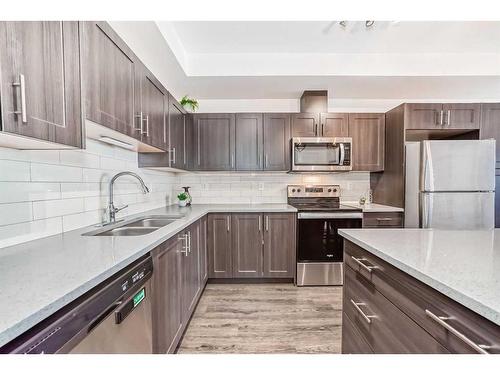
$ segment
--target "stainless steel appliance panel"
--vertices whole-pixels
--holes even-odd
[[[292,138],[292,171],[300,172],[301,171],[321,172],[336,171],[347,171],[352,169],[351,157],[352,153],[352,139],[347,137],[298,137]]]
[[[338,262],[336,263],[297,263],[297,286],[313,286],[336,285],[343,285],[343,263]]]
[[[446,192],[432,193],[422,192],[420,196],[421,202],[421,226],[424,228],[466,230],[477,230],[481,229],[488,230],[494,228],[494,210],[495,192],[489,192],[476,193],[472,192]]]
[[[435,141],[422,141],[422,174],[420,191],[495,191],[495,140],[456,140],[452,141],[440,140]]]
[[[111,312],[102,322],[89,332],[87,336],[72,349],[69,353],[74,354],[149,354],[153,353],[152,345],[153,341],[152,336],[152,316],[151,293],[151,282],[150,280],[126,301],[121,302],[116,309]],[[121,322],[117,323],[116,314],[120,313],[121,306],[127,306],[127,304],[134,304],[134,296],[144,291],[144,297]]]

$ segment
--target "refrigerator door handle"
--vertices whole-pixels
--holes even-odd
[[[420,201],[422,215],[421,216],[421,227],[424,228],[428,228],[430,227],[430,223],[432,216],[433,207],[432,200],[432,196],[424,193],[423,192]]]

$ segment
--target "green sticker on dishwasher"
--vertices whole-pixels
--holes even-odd
[[[134,307],[136,307],[145,297],[145,287],[138,292],[138,293],[134,295],[133,300]]]

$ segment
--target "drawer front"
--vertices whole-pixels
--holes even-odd
[[[390,301],[432,336],[451,353],[477,353],[479,349],[472,347],[471,342],[476,344],[490,346],[487,350],[490,353],[500,353],[500,327],[475,313],[412,277],[408,275],[349,241],[344,241],[345,247],[345,263],[355,271],[356,275],[365,279]],[[448,326],[443,325],[443,320],[439,321],[435,317],[454,317],[444,321]],[[464,336],[470,340],[467,344],[464,340]],[[359,261],[369,268],[360,266]]]
[[[363,215],[363,227],[367,228],[382,227],[392,227],[403,228],[403,213],[399,212],[364,212]]]
[[[368,281],[349,267],[345,267],[343,311],[353,323],[376,353],[447,353],[446,349],[442,346],[431,336],[388,300]]]
[[[372,354],[374,353],[372,349],[365,339],[345,313],[343,313],[342,322],[342,354]]]

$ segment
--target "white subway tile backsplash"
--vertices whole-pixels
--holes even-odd
[[[85,151],[66,150],[62,150],[64,151],[60,151],[60,164],[63,165],[82,167],[91,168],[100,168],[100,160],[99,156],[84,152]]]
[[[0,248],[1,248],[37,239],[43,237],[54,235],[62,232],[62,217],[51,218],[51,219],[32,221],[16,224],[4,226],[0,226]]]
[[[73,198],[71,199],[65,199],[55,200],[41,201],[33,202],[33,214],[35,220],[47,218],[51,217],[62,216],[86,211],[84,210],[84,198]]]
[[[45,164],[33,163],[31,165],[31,180],[35,182],[77,182],[82,181],[82,170],[81,168],[66,166]]]
[[[56,199],[61,198],[61,191],[60,184],[56,183],[44,183],[22,182],[0,182],[0,203],[22,202],[43,200]]]
[[[107,157],[101,157],[100,160],[100,167],[101,169],[122,171],[128,169],[127,166],[127,162],[123,160],[116,159]]]
[[[28,160],[39,163],[56,164],[60,163],[60,151],[56,150],[26,150],[25,153],[27,154]]]
[[[61,197],[64,199],[71,198],[86,197],[104,195],[107,191],[107,185],[94,182],[96,183],[61,183]]]
[[[98,224],[104,221],[105,219],[103,210],[96,210],[92,211],[63,216],[62,219],[62,228],[63,232],[65,232],[91,225]]]
[[[30,181],[30,164],[27,162],[7,160],[0,160],[0,181]]]
[[[12,203],[0,204],[0,226],[18,223],[31,221],[33,220],[32,203],[30,202],[22,202],[20,203]]]

